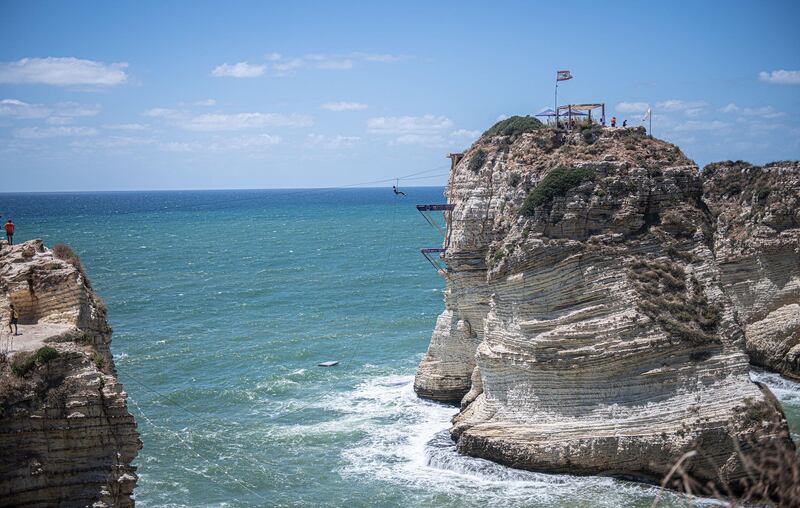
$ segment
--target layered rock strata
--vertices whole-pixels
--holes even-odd
[[[127,409],[125,392],[116,378],[114,363],[109,349],[111,330],[107,323],[105,305],[94,293],[77,259],[60,260],[38,240],[12,246],[2,245],[0,252],[0,303],[4,328],[8,320],[8,305],[13,302],[19,313],[19,336],[11,336],[5,327],[0,341],[0,500],[0,506],[16,507],[39,506],[134,506],[131,497],[137,478],[132,462],[141,446],[134,419]]]
[[[720,284],[714,253],[714,218],[702,200],[702,182],[697,168],[676,146],[646,137],[641,129],[607,129],[599,127],[566,135],[546,128],[514,136],[483,136],[452,170],[445,197],[455,205],[450,224],[444,309],[414,383],[419,395],[442,400],[461,400],[462,408],[450,430],[460,452],[527,469],[660,479],[683,454],[694,449],[700,453],[685,466],[696,478],[726,483],[744,475],[737,447],[754,429],[780,411],[759,386],[749,380],[743,331],[736,319],[736,308]]]
[[[747,349],[752,363],[800,380],[800,161],[784,161],[757,167],[743,162],[728,162],[709,165],[703,171],[704,200],[714,217],[714,252],[718,266],[721,286],[734,305],[745,334]]]

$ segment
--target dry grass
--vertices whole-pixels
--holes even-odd
[[[638,310],[658,323],[671,336],[697,344],[719,342],[716,331],[721,319],[721,312],[718,306],[709,302],[698,280],[693,277],[687,281],[686,273],[680,265],[670,260],[638,260],[630,265],[629,276],[639,297],[636,302]]]
[[[745,506],[775,506],[779,508],[793,508],[800,507],[800,455],[790,438],[785,421],[779,411],[771,411],[772,415],[768,420],[762,420],[764,414],[763,409],[748,403],[742,413],[741,418],[753,421],[756,425],[756,430],[740,441],[734,441],[745,475],[744,479],[731,483],[722,480],[723,475],[718,474],[717,481],[700,482],[690,474],[688,465],[697,458],[703,459],[697,450],[689,451],[677,460],[661,483],[661,487],[674,489],[690,495],[701,495],[714,497],[730,507]],[[660,492],[653,503],[651,508],[656,508],[660,500]]]
[[[63,260],[72,265],[76,268],[83,273],[83,267],[79,257],[73,250],[72,248],[65,244],[56,244],[52,249],[53,255],[57,258]]]

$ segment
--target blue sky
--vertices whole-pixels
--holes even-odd
[[[0,4],[0,169],[3,191],[27,191],[319,187],[377,180],[442,167],[441,176],[404,182],[407,186],[445,183],[448,151],[461,151],[502,115],[530,114],[552,105],[555,70],[570,69],[576,78],[559,86],[559,102],[606,102],[608,112],[637,125],[645,108],[654,108],[653,134],[676,143],[700,164],[727,159],[745,159],[756,163],[800,158],[800,2],[496,2],[72,2],[7,1]]]

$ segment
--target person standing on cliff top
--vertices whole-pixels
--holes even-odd
[[[10,219],[9,218],[5,225],[5,229],[7,238],[9,245],[13,245],[13,237],[15,226],[12,220]]]
[[[611,127],[614,128],[616,127],[616,117],[614,116],[612,116],[611,121]]]
[[[9,309],[10,313],[10,317],[8,326],[10,334],[12,331],[12,326],[13,324],[13,333],[15,336],[18,335],[18,323],[19,315],[15,308],[13,304],[10,304]]]

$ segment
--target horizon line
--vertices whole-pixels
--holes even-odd
[[[357,190],[361,189],[365,190],[376,189],[390,189],[392,185],[384,186],[372,186],[345,185],[341,186],[305,187],[280,187],[258,188],[198,188],[194,189],[190,188],[156,189],[136,189],[116,190],[112,189],[98,190],[63,190],[41,191],[0,191],[0,196],[20,194],[46,194],[111,193],[161,192],[203,192],[226,191],[278,191],[301,190]],[[405,189],[412,188],[425,188],[444,187],[446,184],[440,185],[412,186],[401,186]]]

